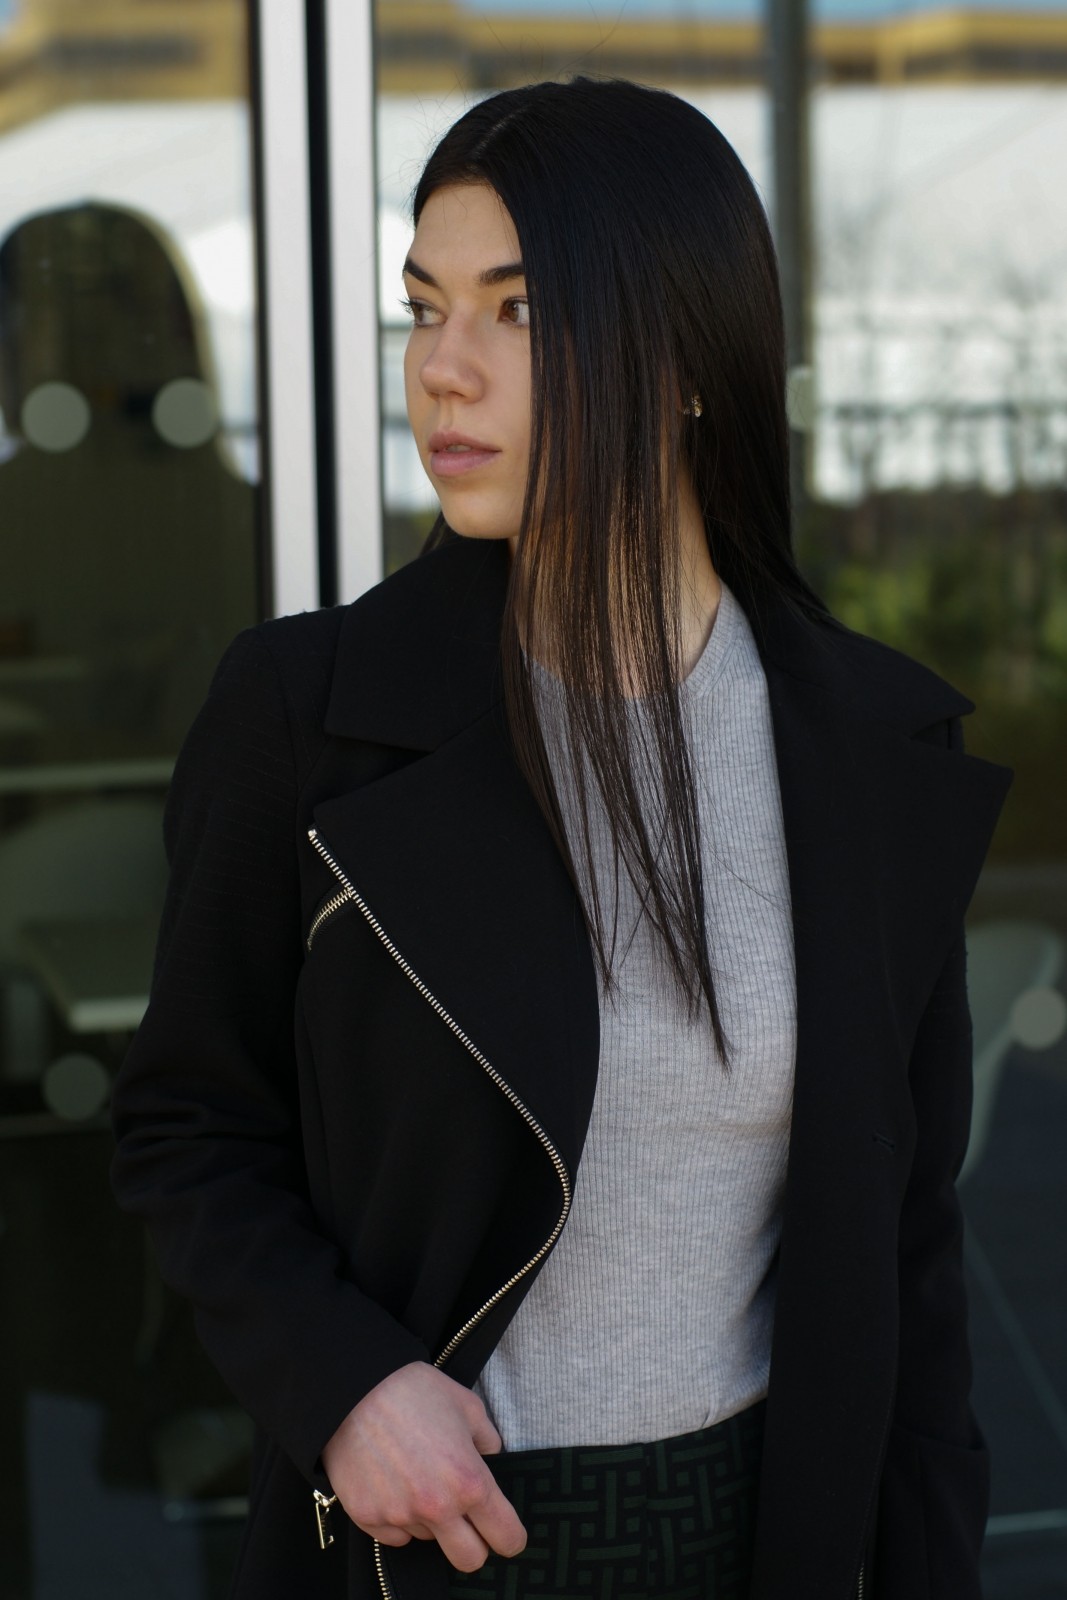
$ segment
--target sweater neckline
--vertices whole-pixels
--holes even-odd
[[[738,602],[726,583],[720,578],[721,595],[709,636],[701,653],[689,674],[678,684],[681,697],[697,697],[706,694],[718,680],[738,634]]]

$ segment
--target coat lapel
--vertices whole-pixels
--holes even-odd
[[[577,1168],[595,1085],[599,1032],[599,1010],[590,948],[577,899],[541,813],[510,754],[495,710],[387,778],[316,805],[315,827],[411,969],[512,1090],[554,1144],[571,1174]]]
[[[315,826],[411,968],[497,1071],[549,1136],[572,1174],[577,1167],[595,1088],[600,1016],[592,958],[580,906],[541,812],[509,751],[496,663],[508,568],[506,544],[464,542],[423,557],[353,603],[345,620],[325,731],[420,752],[389,776],[316,805]]]
[[[969,901],[1011,778],[1009,769],[912,736],[974,705],[922,664],[841,627],[811,623],[777,599],[747,610],[768,682],[790,879],[797,976],[797,1058],[760,1514],[761,1554],[753,1594],[761,1600],[845,1595],[856,1565],[894,1383],[896,1283],[885,1267],[911,1148],[907,1078],[909,1040]],[[595,974],[581,909],[544,821],[509,752],[497,668],[499,629],[509,570],[506,544],[460,540],[419,559],[347,608],[326,731],[417,752],[396,772],[315,807],[316,826],[405,958],[539,1121],[573,1173],[580,1156],[596,1082],[599,1029]]]

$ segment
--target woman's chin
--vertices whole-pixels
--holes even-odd
[[[446,511],[445,516],[449,526],[454,532],[464,537],[483,540],[496,540],[505,539],[511,536],[511,531],[506,523],[498,523],[488,524],[476,519],[460,517],[455,520]]]

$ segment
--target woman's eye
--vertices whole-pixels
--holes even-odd
[[[398,303],[411,319],[412,325],[416,328],[432,326],[431,318],[435,315],[435,309],[427,303],[417,299],[401,298]],[[529,306],[526,298],[508,298],[502,305],[506,317],[514,326],[529,327]]]
[[[422,313],[431,313],[433,308],[423,301],[403,298],[398,302],[411,319],[413,326],[420,327],[429,325],[423,318]]]

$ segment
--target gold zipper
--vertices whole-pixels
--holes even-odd
[[[350,901],[356,905],[376,935],[407,977],[520,1114],[539,1140],[549,1157],[559,1179],[563,1195],[561,1212],[550,1235],[530,1260],[504,1283],[452,1337],[434,1359],[433,1366],[440,1368],[490,1310],[546,1256],[557,1240],[567,1220],[572,1200],[572,1184],[565,1163],[543,1129],[522,1101],[421,980],[397,949],[328,849],[315,828],[310,828],[308,836],[314,848],[341,884],[341,891],[322,907],[309,930],[308,949],[319,927],[341,904]],[[374,1561],[384,1600],[395,1600],[385,1573],[380,1543],[374,1540]],[[323,1549],[323,1519],[337,1496],[327,1499],[316,1490],[316,1510]]]
[[[320,1547],[323,1550],[334,1543],[334,1534],[329,1530],[327,1520],[331,1508],[338,1498],[335,1494],[327,1496],[322,1490],[314,1489],[313,1494]]]
[[[382,1594],[384,1600],[395,1600],[394,1594],[385,1572],[380,1542],[376,1540],[373,1543],[373,1557],[377,1575]]]
[[[323,924],[337,911],[349,901],[351,897],[346,889],[342,889],[330,897],[326,903],[319,909],[312,922],[306,940],[306,949],[310,953],[316,935]]]

